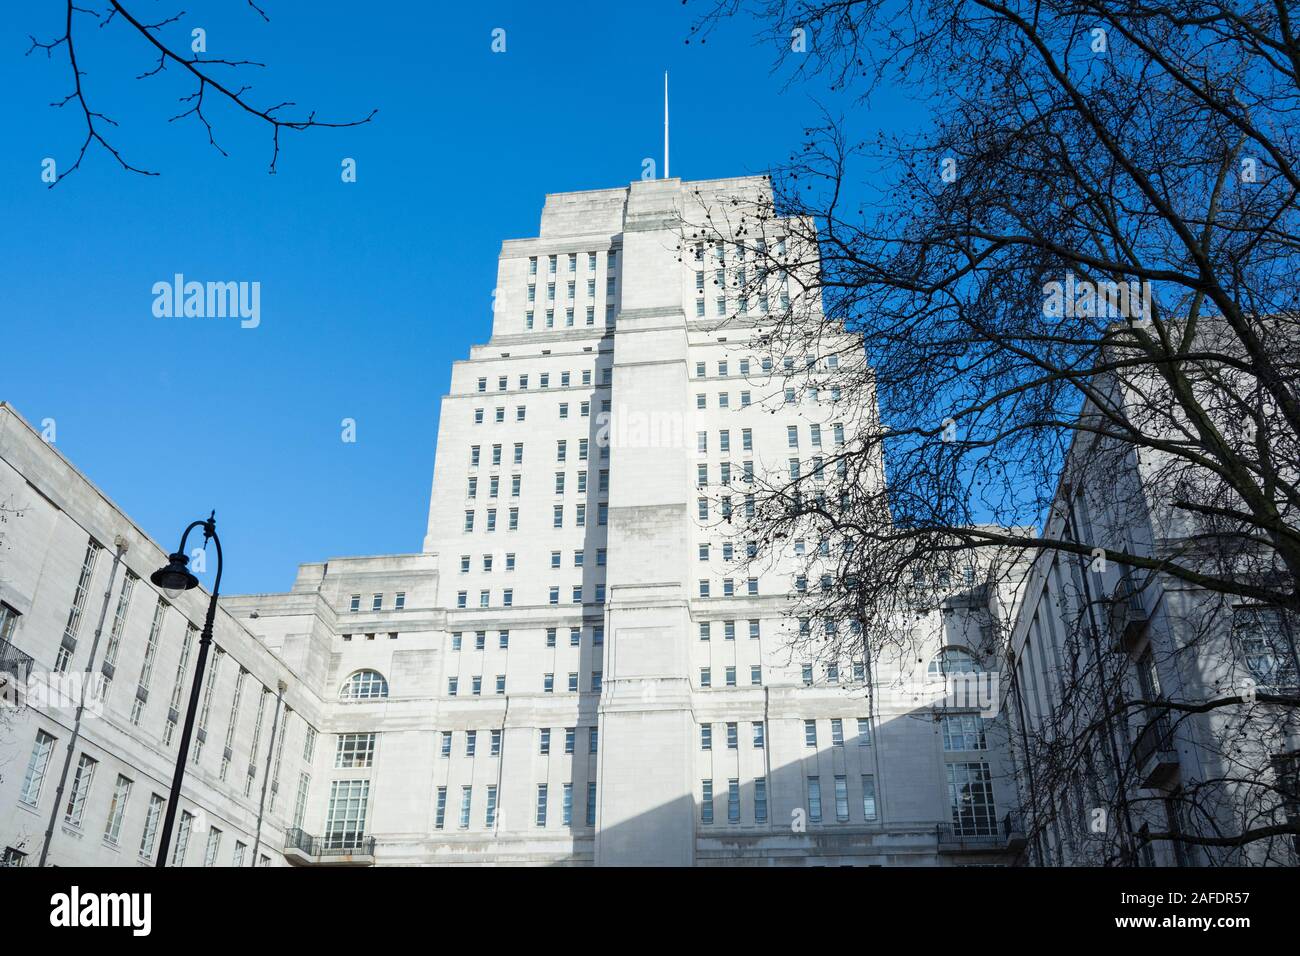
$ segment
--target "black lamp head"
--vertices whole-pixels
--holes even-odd
[[[198,580],[188,569],[189,558],[183,553],[179,552],[170,555],[168,564],[152,573],[149,580],[173,599],[184,591],[198,586]]]

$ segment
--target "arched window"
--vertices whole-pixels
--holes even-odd
[[[389,688],[386,680],[379,672],[372,670],[361,670],[352,674],[344,683],[340,692],[340,699],[347,700],[363,700],[389,697]]]
[[[961,648],[949,647],[944,649],[930,661],[927,672],[930,677],[943,677],[950,674],[965,673],[979,673],[981,669],[975,657],[969,652]]]

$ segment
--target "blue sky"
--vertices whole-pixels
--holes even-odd
[[[56,421],[57,447],[154,538],[169,549],[184,524],[215,506],[228,563],[223,590],[229,593],[288,589],[299,563],[340,555],[419,552],[425,527],[439,409],[453,362],[488,338],[496,261],[502,239],[535,235],[545,192],[617,186],[640,177],[642,158],[662,152],[662,70],[672,74],[672,172],[687,179],[764,172],[795,149],[826,91],[772,76],[773,50],[755,44],[752,25],[735,20],[702,46],[685,44],[696,4],[488,3],[474,5],[263,2],[270,24],[239,3],[133,1],[142,18],[188,12],[165,36],[179,44],[195,25],[207,30],[208,55],[261,60],[269,67],[242,74],[259,105],[293,99],[327,119],[379,114],[368,127],[283,134],[277,175],[269,177],[270,130],[216,101],[208,109],[223,158],[193,117],[168,123],[192,87],[173,66],[155,78],[133,79],[155,64],[143,40],[122,22],[100,30],[89,16],[78,18],[78,53],[91,106],[119,122],[109,139],[134,164],[161,172],[154,178],[123,172],[106,152],[93,146],[79,170],[51,191],[40,179],[42,159],[71,164],[85,129],[76,107],[49,108],[71,89],[66,52],[25,54],[28,34],[48,40],[62,33],[62,3],[25,4],[13,12],[0,66],[0,87],[7,91],[9,145],[0,154],[5,341],[9,347],[0,392],[29,422]],[[242,330],[234,320],[155,319],[151,286],[180,272],[193,279],[261,282],[261,326]],[[341,183],[342,158],[357,160],[358,182]],[[340,441],[340,420],[357,420],[357,443]],[[491,53],[491,30],[506,29],[506,54]]]

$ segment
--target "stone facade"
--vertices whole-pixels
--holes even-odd
[[[255,840],[257,787],[243,797],[247,766],[280,768],[258,849],[271,863],[709,865],[1010,863],[1018,849],[1010,823],[1015,793],[999,719],[934,706],[932,662],[946,646],[978,651],[994,605],[977,585],[920,624],[932,646],[923,659],[878,661],[870,678],[861,659],[811,665],[790,657],[792,563],[746,564],[746,469],[762,475],[843,441],[846,416],[830,400],[789,402],[761,341],[762,312],[723,321],[709,263],[683,245],[681,222],[734,195],[762,196],[769,187],[762,177],[685,183],[675,178],[547,197],[539,236],[502,244],[491,339],[455,365],[442,408],[424,553],[304,564],[290,593],[222,597],[216,641],[221,648],[205,747],[185,791],[204,825],[224,831],[215,862],[230,866],[235,843]],[[106,599],[108,635],[122,579],[106,584],[115,537],[129,543],[121,562],[137,575],[105,718],[85,722],[76,750],[100,760],[79,827],[59,808],[51,862],[136,863],[149,790],[165,794],[170,750],[161,738],[184,622],[200,623],[205,595],[193,592],[166,608],[148,708],[137,725],[128,711],[157,596],[146,580],[164,553],[7,407],[0,412],[0,498],[24,509],[8,522],[0,567],[0,598],[16,612],[8,641],[44,671],[54,667],[88,539],[102,544],[70,669],[87,667],[95,617]],[[62,712],[29,705],[3,723],[0,842],[37,854],[70,732]],[[46,782],[33,809],[21,797],[37,728],[54,737]],[[284,684],[283,743],[265,725],[254,748],[255,700]],[[133,781],[118,850],[101,837],[118,773]],[[238,672],[245,675],[226,780],[220,774]],[[954,825],[953,790],[964,808],[978,803],[981,825]],[[720,269],[744,263],[743,243],[724,243]],[[200,864],[206,844],[195,834],[184,862]]]
[[[1006,712],[1010,722],[1012,756],[1030,838],[1026,860],[1035,865],[1241,866],[1298,864],[1300,848],[1292,835],[1232,842],[1240,835],[1294,822],[1300,811],[1294,800],[1299,737],[1290,706],[1263,702],[1204,708],[1196,706],[1243,694],[1297,695],[1294,623],[1250,601],[1202,589],[1166,572],[1127,568],[1109,556],[1124,553],[1191,566],[1204,557],[1208,574],[1222,555],[1183,510],[1171,508],[1170,481],[1161,475],[1159,455],[1078,434],[1043,536],[1096,548],[1087,556],[1043,549],[1028,568],[1009,633]],[[1065,738],[1074,772],[1063,772],[1061,757],[1044,763],[1041,753]],[[1192,705],[1189,710],[1159,708],[1161,700]],[[1151,389],[1130,403],[1151,400]]]

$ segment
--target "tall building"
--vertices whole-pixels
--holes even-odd
[[[759,242],[743,231],[704,239],[689,227],[732,200],[770,197],[765,177],[688,182],[670,179],[547,197],[538,236],[502,244],[490,341],[455,366],[441,412],[428,524],[422,553],[304,564],[290,593],[223,597],[218,659],[231,659],[209,683],[201,727],[227,744],[199,755],[186,797],[243,844],[259,818],[223,765],[270,766],[272,805],[262,816],[263,842],[297,865],[572,863],[606,865],[935,864],[1013,861],[1021,846],[1000,715],[946,698],[947,674],[999,668],[985,641],[994,604],[973,573],[927,621],[909,622],[930,644],[921,659],[806,661],[792,656],[797,564],[778,554],[757,560],[745,533],[754,476],[819,464],[846,440],[853,421],[832,394],[788,387],[833,372],[833,359],[811,354],[795,367],[767,351],[763,321],[803,287],[784,272],[781,229]],[[10,647],[31,657],[37,672],[55,667],[68,603],[122,600],[99,563],[78,575],[77,554],[132,529],[128,520],[10,411],[3,411],[1,499],[23,504],[0,567]],[[108,777],[131,780],[131,794],[158,787],[170,745],[154,732],[161,710],[135,725],[115,689],[100,721],[72,749],[106,766],[93,784],[71,780],[92,823],[72,825],[60,806],[52,859],[128,863],[85,829],[118,813],[133,837],[147,821],[142,798],[117,811]],[[35,776],[52,776],[70,735],[66,719],[33,706],[13,716],[4,747]],[[34,833],[26,814],[50,814],[49,795],[18,773],[0,781],[0,840],[30,856]],[[198,622],[198,601],[171,608],[144,583],[163,552],[136,532],[120,562],[136,575],[134,600]],[[288,738],[256,735],[246,688],[283,682]],[[118,630],[117,653],[160,653],[182,675],[175,640],[154,640],[132,616]],[[78,638],[62,665],[87,667],[86,641]],[[215,862],[235,862],[219,843]]]

